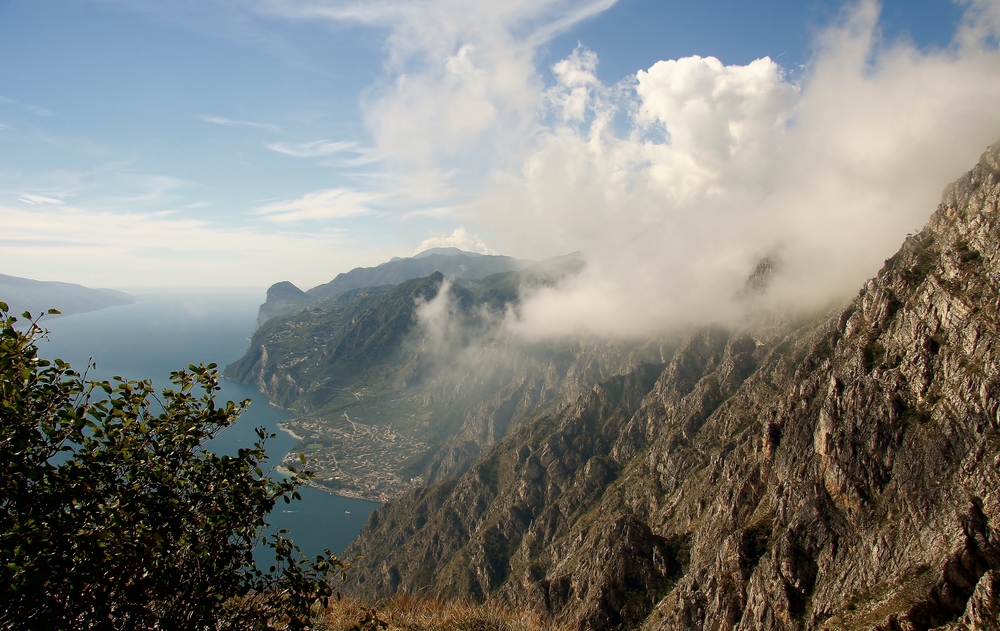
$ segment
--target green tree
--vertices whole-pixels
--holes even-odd
[[[267,436],[261,427],[256,444],[232,457],[209,452],[205,443],[233,423],[249,402],[217,404],[214,397],[219,388],[216,365],[196,366],[171,374],[172,387],[157,398],[149,381],[91,382],[60,360],[48,361],[38,356],[37,342],[44,332],[27,312],[20,323],[0,301],[0,629],[300,629],[308,627],[310,607],[332,594],[328,575],[343,572],[343,564],[329,553],[309,561],[280,533],[268,534],[267,516],[277,502],[299,498],[296,489],[312,474],[301,470],[280,481],[262,471]],[[263,542],[274,550],[275,563],[266,572],[255,567],[254,550]]]

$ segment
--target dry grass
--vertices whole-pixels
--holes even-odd
[[[386,631],[567,631],[562,628],[546,623],[532,611],[514,609],[498,602],[474,603],[462,600],[452,601],[440,601],[424,599],[408,595],[402,595],[377,604],[375,608],[378,619],[387,623]],[[365,617],[366,605],[356,600],[344,598],[339,601],[332,600],[321,619],[328,631],[347,631],[358,627],[358,621]],[[369,626],[373,631],[379,627]]]

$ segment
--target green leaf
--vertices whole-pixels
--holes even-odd
[[[265,539],[266,517],[280,496],[289,503],[302,479],[274,481],[261,470],[267,431],[257,429],[260,444],[220,458],[203,443],[233,422],[248,403],[218,405],[214,398],[219,387],[216,366],[200,366],[171,374],[175,390],[165,390],[157,401],[150,381],[86,381],[64,361],[38,359],[35,342],[42,333],[36,325],[24,332],[12,328],[13,318],[7,317],[0,332],[0,433],[3,515],[11,527],[0,535],[0,553],[5,571],[0,628],[105,628],[114,612],[127,612],[127,628],[272,628],[273,620],[287,620],[289,628],[306,628],[310,605],[328,591],[324,578],[329,566],[298,563],[294,544],[283,538],[269,542],[282,562],[265,574],[254,565],[254,548]],[[234,600],[251,593],[258,595],[248,612],[232,608]]]

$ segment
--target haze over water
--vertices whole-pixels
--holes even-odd
[[[119,375],[128,379],[151,378],[157,391],[169,386],[169,374],[193,364],[215,362],[222,369],[242,355],[255,325],[256,313],[262,291],[132,292],[139,300],[131,305],[114,307],[94,312],[43,320],[43,326],[50,331],[49,341],[41,344],[43,356],[62,358],[82,373],[91,357],[97,365],[88,378],[103,380]],[[338,555],[355,538],[377,503],[342,497],[307,487],[300,490],[303,500],[287,505],[279,503],[271,517],[272,526],[289,530],[291,536],[307,555],[313,556],[328,548]],[[255,428],[263,426],[277,435],[266,444],[271,464],[276,464],[296,443],[295,439],[278,429],[278,423],[290,417],[289,413],[273,406],[255,387],[223,379],[217,398],[221,401],[251,399],[252,403],[236,424],[212,442],[212,449],[234,454],[239,448],[252,445],[256,437]]]

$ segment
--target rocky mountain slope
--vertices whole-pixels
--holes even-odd
[[[497,596],[578,628],[709,629],[997,629],[1000,607],[1000,143],[992,147],[971,172],[949,187],[926,228],[910,238],[848,305],[821,317],[793,320],[760,314],[743,328],[707,327],[689,337],[664,364],[644,364],[601,383],[567,407],[524,420],[458,479],[416,490],[376,510],[346,557],[361,554],[353,570],[358,594],[377,598],[406,590],[448,596]]]

